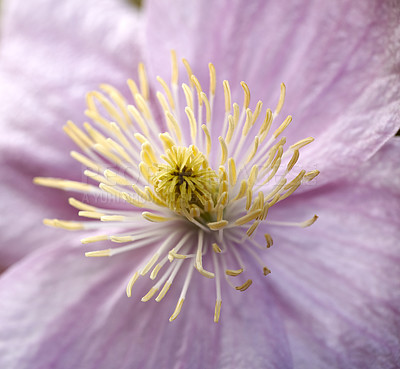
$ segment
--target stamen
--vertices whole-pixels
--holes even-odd
[[[206,138],[206,150],[207,158],[209,157],[211,150],[211,136],[208,129],[206,125],[205,126],[203,123],[202,128],[205,134]]]
[[[95,187],[91,185],[79,182],[66,180],[55,178],[51,178],[35,177],[32,182],[37,185],[61,189],[66,191],[89,192],[97,192]]]
[[[219,267],[217,258],[215,253],[213,253],[213,262],[215,271],[216,279],[215,277],[216,289],[216,299],[214,315],[214,322],[218,323],[220,316],[221,306],[222,302],[221,291],[220,280]]]
[[[265,234],[264,235],[265,239],[267,243],[267,248],[270,248],[273,244],[273,240],[271,236],[267,233]]]
[[[238,290],[243,292],[249,288],[252,283],[252,280],[250,279],[248,279],[243,285],[235,287],[237,291]]]
[[[201,96],[200,95],[202,91],[200,83],[197,78],[193,75],[191,77],[191,81],[192,81],[197,91],[198,95],[198,102],[201,107],[202,104]]]
[[[188,272],[185,280],[184,285],[182,290],[177,304],[174,312],[169,319],[169,321],[172,321],[176,319],[180,312],[184,301],[186,296],[187,289],[188,289],[193,272],[194,268],[192,265],[189,265]]]
[[[157,80],[161,85],[164,90],[168,100],[168,102],[172,110],[176,109],[175,108],[175,103],[170,89],[165,81],[159,76],[157,76]]]
[[[308,182],[312,180],[317,176],[318,176],[320,172],[318,170],[315,170],[308,172],[304,175],[303,180],[304,178],[304,181]]]
[[[211,107],[208,99],[206,94],[203,92],[201,92],[200,97],[201,95],[201,99],[204,103],[206,107],[206,123],[209,124],[211,120]]]
[[[244,91],[244,97],[243,108],[244,112],[249,106],[250,100],[250,91],[246,83],[242,81],[241,83],[240,83]]]
[[[142,214],[143,218],[152,222],[164,222],[172,220],[174,218],[168,217],[166,217],[155,214],[148,212],[142,212]]]
[[[216,73],[214,65],[211,63],[209,63],[210,82],[210,95],[213,96],[215,95],[216,85]]]
[[[215,231],[218,230],[225,228],[228,224],[228,221],[226,220],[219,220],[221,221],[207,223],[207,225],[210,229]]]
[[[139,272],[135,272],[134,274],[129,281],[127,285],[126,290],[127,297],[131,297],[132,290],[133,286],[139,277]]]
[[[159,294],[156,298],[156,302],[160,302],[164,297],[168,291],[174,280],[179,270],[183,263],[182,261],[178,261],[174,267],[173,271],[172,272]],[[160,285],[165,281],[161,280],[160,280]]]
[[[172,69],[171,84],[173,85],[177,85],[178,83],[178,70],[179,72],[178,66],[176,52],[173,50],[171,50],[171,55]]]
[[[186,113],[190,124],[190,128],[192,141],[196,146],[197,123],[193,112],[189,107],[186,107],[185,110]]]
[[[225,272],[227,275],[232,276],[236,276],[240,275],[243,271],[243,269],[234,270],[228,269],[226,269]]]
[[[305,228],[310,226],[315,223],[319,216],[315,215],[313,217],[305,221],[301,222],[293,222],[273,221],[269,220],[269,224],[274,225],[281,226],[298,227]]]
[[[48,226],[70,230],[83,230],[84,228],[82,222],[67,221],[56,219],[44,219],[42,223]]]
[[[101,241],[105,241],[108,240],[109,236],[107,235],[97,235],[99,236],[94,236],[81,239],[81,243],[84,244],[92,243]]]
[[[281,83],[281,90],[279,100],[274,112],[273,117],[274,115],[274,118],[279,114],[284,104],[286,92],[286,87],[284,83]]]
[[[220,143],[221,149],[221,158],[220,165],[224,165],[227,159],[228,151],[228,150],[227,146],[224,140],[220,135],[218,138]]]
[[[198,238],[198,244],[196,256],[195,265],[196,269],[204,276],[211,279],[215,277],[215,274],[207,271],[203,268],[202,264],[203,246],[203,239],[204,235],[202,231],[199,231]]]
[[[228,113],[230,112],[231,108],[231,93],[229,83],[227,80],[224,80],[223,82],[225,101],[225,112]]]
[[[148,100],[149,96],[149,90],[146,73],[143,63],[139,63],[138,69],[138,73],[140,82],[140,87],[141,93],[144,99],[147,100]]]
[[[288,116],[285,120],[272,135],[273,139],[276,139],[288,126],[292,121],[292,117],[290,116]]]
[[[194,86],[193,82],[191,78],[193,74],[192,71],[192,70],[188,61],[184,58],[182,58],[182,61],[184,65],[187,72],[189,82],[190,82],[192,87]]]
[[[212,245],[214,252],[219,253],[223,252],[222,251],[218,245],[216,244],[218,243],[213,243]]]
[[[234,224],[236,226],[240,226],[245,224],[253,220],[259,216],[263,210],[257,209],[236,220]]]

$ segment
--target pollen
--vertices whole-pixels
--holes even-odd
[[[79,194],[81,200],[69,197],[69,205],[76,209],[82,220],[44,219],[44,225],[72,231],[90,230],[90,236],[82,237],[82,245],[108,242],[108,248],[85,252],[86,257],[116,257],[123,253],[132,260],[132,275],[126,283],[126,293],[128,297],[134,296],[136,283],[145,283],[149,291],[143,296],[135,296],[145,303],[153,298],[157,302],[165,301],[169,291],[175,288],[180,294],[175,306],[169,305],[170,321],[175,320],[184,310],[184,303],[198,287],[199,279],[193,279],[194,272],[214,283],[215,304],[210,304],[210,314],[217,323],[223,316],[222,293],[241,293],[252,287],[255,278],[264,278],[272,272],[264,263],[266,251],[273,246],[274,228],[279,227],[309,228],[317,219],[317,215],[305,214],[305,219],[289,219],[275,218],[274,209],[303,185],[313,181],[320,172],[312,167],[307,171],[300,166],[302,152],[313,140],[312,136],[289,144],[285,135],[293,120],[291,115],[279,119],[285,101],[286,86],[282,83],[273,109],[263,109],[263,101],[252,105],[249,85],[243,82],[232,92],[229,80],[218,81],[214,65],[209,63],[209,81],[198,80],[187,60],[179,67],[176,54],[171,51],[172,71],[169,84],[163,77],[157,76],[158,87],[149,83],[144,63],[139,65],[137,78],[126,81],[131,96],[125,96],[115,88],[106,84],[101,85],[99,91],[89,92],[86,97],[88,121],[81,127],[70,121],[63,128],[79,150],[70,152],[72,157],[86,168],[83,173],[87,180],[80,182],[57,178],[34,178],[34,184]],[[135,249],[147,249],[148,258],[137,262]],[[243,94],[243,104],[232,101],[240,89]],[[215,106],[216,94],[220,94],[219,106]],[[232,292],[222,290],[224,286],[230,288]],[[184,77],[180,76],[180,70],[185,70]]]

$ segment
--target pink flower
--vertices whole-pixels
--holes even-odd
[[[399,86],[396,18],[400,10],[377,1],[363,4],[342,1],[313,4],[302,1],[278,4],[271,2],[175,2],[149,1],[142,13],[114,0],[78,2],[73,0],[53,4],[46,0],[20,4],[16,0],[5,3],[0,76],[3,100],[1,105],[2,219],[1,266],[11,266],[0,279],[0,366],[6,368],[123,368],[150,367],[205,368],[255,367],[278,368],[393,368],[399,365],[399,218],[400,192],[399,139],[392,137],[399,127]],[[258,254],[274,273],[265,278],[249,254],[244,254],[248,271],[261,274],[244,294],[221,284],[223,300],[220,323],[213,322],[216,283],[194,272],[181,315],[172,324],[168,321],[182,290],[185,274],[179,273],[163,303],[137,301],[152,285],[138,282],[128,300],[122,290],[149,252],[144,248],[107,258],[85,258],[82,254],[98,249],[98,245],[78,246],[81,238],[99,235],[93,232],[76,234],[40,226],[40,219],[51,216],[78,221],[76,210],[66,205],[69,194],[30,185],[34,176],[67,178],[82,181],[82,168],[67,155],[76,148],[60,131],[65,120],[84,121],[84,94],[104,82],[114,85],[127,99],[130,93],[124,82],[135,75],[138,62],[145,61],[152,99],[149,104],[156,109],[157,74],[167,79],[170,74],[169,52],[172,48],[187,58],[202,87],[209,85],[208,61],[214,62],[219,89],[214,100],[214,117],[224,118],[225,105],[220,82],[229,80],[232,102],[241,102],[244,94],[239,82],[244,79],[251,89],[253,113],[258,99],[267,105],[276,104],[280,81],[285,81],[289,90],[280,118],[292,113],[295,121],[284,131],[289,145],[311,135],[317,140],[300,151],[299,168],[320,169],[321,175],[285,200],[273,206],[254,238],[259,243],[266,231],[274,238],[274,246]],[[210,161],[217,169],[223,146],[218,140],[218,128],[214,131]],[[311,228],[283,227],[276,223],[302,221],[316,213],[320,218]],[[155,238],[165,230],[165,225],[153,224]],[[164,118],[161,113],[155,120],[163,133]],[[212,250],[202,258],[212,266]],[[235,222],[239,213],[229,212]],[[243,144],[251,146],[254,136]],[[194,133],[188,127],[183,135]],[[171,238],[178,229],[172,226]]]

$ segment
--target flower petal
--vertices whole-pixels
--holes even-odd
[[[271,250],[269,262],[275,289],[279,296],[277,302],[287,307],[283,311],[296,367],[337,368],[391,368],[399,365],[400,293],[400,251],[398,245],[400,234],[400,195],[400,160],[398,156],[400,140],[395,137],[364,166],[355,179],[326,186],[317,191],[301,195],[296,198],[287,200],[286,206],[276,213],[271,210],[270,216],[278,218],[285,215],[295,218],[310,209],[320,215],[318,220],[310,229],[291,230],[274,228],[270,230],[274,238],[276,249]]]
[[[287,99],[282,114],[292,114],[295,119],[287,134],[290,143],[312,135],[316,139],[311,150],[304,153],[302,164],[315,166],[323,172],[318,185],[334,180],[339,176],[352,170],[362,161],[373,155],[400,126],[398,108],[400,98],[398,69],[399,55],[395,53],[398,41],[395,36],[398,25],[396,18],[399,8],[378,0],[361,3],[343,0],[332,2],[310,2],[297,0],[281,3],[270,1],[238,2],[210,1],[176,1],[173,5],[155,0],[150,0],[147,9],[147,34],[149,62],[154,73],[168,75],[168,50],[172,48],[191,61],[193,70],[203,84],[207,87],[208,73],[206,66],[210,60],[214,63],[221,79],[229,79],[235,101],[242,102],[242,94],[239,84],[241,80],[247,81],[255,100],[261,99],[268,106],[274,108],[277,100],[280,81],[287,83]],[[223,102],[218,103],[223,109]]]
[[[140,57],[140,15],[123,1],[107,0],[82,2],[73,0],[54,3],[48,0],[24,2],[18,0],[5,2],[2,7],[2,36],[0,66],[0,161],[3,177],[0,185],[2,218],[1,251],[1,267],[6,266],[43,244],[41,220],[44,216],[62,216],[51,212],[50,207],[60,205],[60,193],[55,191],[42,191],[32,184],[32,178],[36,176],[66,177],[77,180],[82,179],[81,166],[68,156],[68,152],[76,147],[62,130],[63,124],[69,119],[81,122],[84,118],[85,103],[84,95],[102,82],[123,85]],[[30,233],[28,241],[21,230],[30,232],[37,227],[37,232]]]
[[[54,175],[65,171],[69,159],[64,150],[73,146],[61,129],[67,119],[80,121],[84,119],[85,102],[84,97],[86,93],[101,83],[113,83],[118,87],[125,83],[132,69],[139,60],[140,36],[139,32],[141,19],[133,7],[129,7],[122,1],[88,1],[83,4],[77,1],[60,2],[56,4],[48,0],[28,2],[12,1],[6,2],[3,16],[4,22],[1,53],[1,92],[2,101],[0,113],[1,120],[0,133],[1,158],[5,161],[9,158],[19,158],[21,165],[29,157],[29,162],[24,168],[35,166],[44,168],[55,167]]]
[[[125,285],[143,255],[139,253],[132,254],[132,258],[85,259],[82,250],[54,246],[40,249],[9,269],[0,280],[0,366],[23,369],[50,368],[134,368],[138,367],[155,368],[203,368],[291,368],[291,358],[280,316],[267,288],[261,294],[259,289],[252,287],[245,296],[237,291],[227,291],[222,307],[221,321],[217,324],[213,323],[214,305],[211,297],[214,284],[196,272],[180,316],[171,324],[168,319],[174,309],[182,281],[175,281],[169,293],[160,304],[153,301],[143,303],[138,300],[148,291],[140,279],[134,287],[133,296],[130,300],[124,294]]]

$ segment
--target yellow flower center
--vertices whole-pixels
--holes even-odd
[[[173,146],[166,150],[166,154],[160,157],[167,163],[165,164],[150,165],[149,171],[152,172],[151,181],[154,187],[154,191],[164,203],[167,206],[172,210],[180,214],[185,214],[189,213],[199,216],[204,210],[206,204],[213,201],[213,196],[217,187],[217,175],[210,167],[204,155],[193,145],[188,148],[177,146]]]

